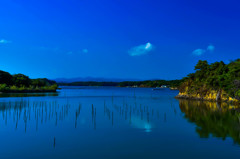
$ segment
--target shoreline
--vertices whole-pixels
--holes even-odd
[[[178,94],[178,95],[174,97],[177,99],[184,99],[189,100],[202,101],[217,102],[222,103],[220,102],[231,104],[235,104],[240,105],[240,101],[236,100],[229,100],[225,99],[225,100],[222,99],[218,101],[215,99],[209,99],[202,97],[195,97],[187,95],[182,95]]]
[[[82,85],[57,85],[60,87],[112,87],[127,88],[150,88],[155,89],[153,88],[162,89],[166,89],[167,88],[171,90],[180,90],[178,88],[174,87],[162,87],[164,88],[160,87],[154,87],[140,86],[135,87],[137,86],[105,86],[91,85],[86,85],[88,86]]]

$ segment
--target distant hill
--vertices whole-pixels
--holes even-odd
[[[66,83],[81,82],[90,82],[88,81],[97,82],[116,82],[131,81],[142,81],[138,79],[128,79],[112,78],[104,78],[88,77],[77,77],[75,78],[60,78],[52,79],[58,83]]]

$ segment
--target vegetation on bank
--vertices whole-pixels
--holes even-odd
[[[147,81],[134,81],[116,82],[82,82],[64,83],[58,83],[59,85],[66,86],[110,86],[127,87],[160,87],[164,85],[165,85],[172,88],[177,88],[180,84],[183,81],[181,80],[169,80],[171,81],[163,80],[149,80]]]
[[[34,79],[30,79],[28,76],[21,74],[17,74],[11,75],[10,73],[3,71],[0,70],[0,92],[13,93],[22,93],[27,92],[25,93],[32,92],[55,92],[58,87],[55,81],[49,80],[45,78]]]
[[[186,78],[183,79],[184,82],[180,85],[179,89],[180,93],[178,97],[195,98],[203,99],[226,100],[235,100],[239,101],[240,99],[240,59],[236,59],[238,60],[233,61],[228,64],[226,64],[223,62],[217,62],[210,64],[206,61],[199,60],[199,61],[195,67],[196,72],[194,73],[189,74]]]

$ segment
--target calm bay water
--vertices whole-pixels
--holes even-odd
[[[65,87],[57,93],[35,94],[1,94],[0,103],[0,158],[91,158],[200,158],[235,158],[240,157],[240,118],[238,110],[228,110],[227,106],[214,103],[180,100],[174,98],[179,92],[167,89],[153,90],[150,88],[128,88],[106,87]]]

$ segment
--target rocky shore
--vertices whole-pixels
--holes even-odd
[[[201,100],[211,101],[222,102],[236,103],[240,103],[240,101],[236,99],[229,96],[228,95],[227,93],[222,90],[210,90],[203,92],[190,93],[186,91],[187,92],[182,92],[180,91],[178,95],[177,94],[176,98],[183,99]]]

